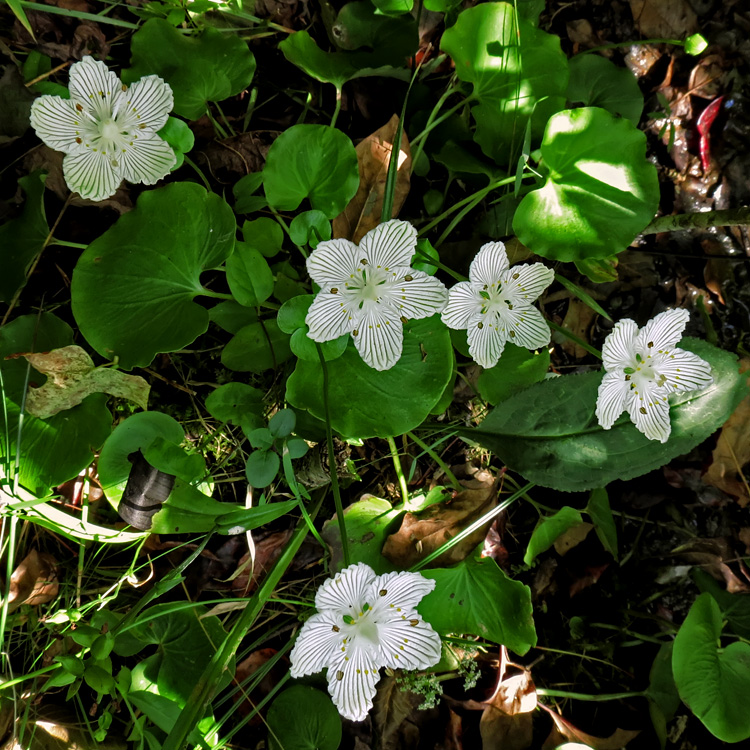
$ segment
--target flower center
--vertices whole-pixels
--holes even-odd
[[[512,303],[502,291],[502,283],[499,281],[489,285],[484,285],[484,289],[478,292],[483,301],[482,306],[482,313],[495,312],[502,313],[509,309],[513,309]]]
[[[646,355],[644,358],[640,353],[636,353],[635,358],[631,366],[624,368],[626,379],[631,380],[632,386],[637,390],[641,390],[648,384],[654,383],[659,387],[663,386],[666,381],[666,377],[658,372],[654,367],[653,361],[651,355]]]
[[[361,310],[365,305],[370,306],[381,302],[383,296],[387,293],[388,289],[387,283],[390,275],[382,269],[374,268],[368,265],[358,270],[357,277],[347,285],[349,292],[359,304]]]
[[[363,639],[376,646],[379,644],[379,636],[378,632],[377,621],[372,617],[373,611],[369,604],[365,603],[359,613],[353,617],[348,615],[344,616],[344,623],[351,628],[349,639],[350,640],[354,637],[358,639]]]

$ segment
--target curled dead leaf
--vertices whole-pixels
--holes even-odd
[[[524,670],[519,674],[515,674],[501,680],[495,693],[487,703],[480,721],[480,731],[484,749],[503,748],[503,750],[525,750],[530,747],[533,739],[533,713],[537,706],[537,697],[536,690],[529,671]]]
[[[640,730],[626,730],[618,728],[608,737],[604,738],[591,735],[580,730],[544,704],[540,704],[540,708],[547,711],[550,715],[554,723],[552,730],[542,746],[542,750],[553,750],[568,741],[581,743],[595,750],[623,750],[632,739],[639,735]]]
[[[481,488],[464,490],[451,499],[430,506],[419,513],[408,513],[404,516],[400,529],[388,537],[383,547],[382,554],[400,569],[408,569],[473,523],[497,505],[497,482],[489,474]],[[490,520],[437,558],[434,562],[436,566],[449,566],[460,562],[484,539],[490,524]]]
[[[399,118],[395,113],[388,123],[360,142],[356,148],[359,166],[360,182],[358,191],[341,214],[333,220],[332,231],[334,238],[344,238],[358,243],[365,234],[380,223],[387,173]],[[402,132],[398,161],[398,167],[392,213],[392,217],[396,217],[409,192],[411,169],[411,155],[407,135]]]
[[[59,587],[56,572],[56,562],[51,555],[32,550],[16,568],[11,576],[9,599],[9,611],[13,611],[22,604],[37,605],[50,601],[58,595]]]

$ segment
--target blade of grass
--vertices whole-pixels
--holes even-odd
[[[604,309],[583,289],[559,274],[555,273],[555,279],[580,300],[600,315],[611,321],[612,319]]]

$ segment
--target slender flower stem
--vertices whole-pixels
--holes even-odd
[[[52,238],[48,244],[58,246],[69,247],[77,249],[87,249],[88,245],[80,243],[73,242],[57,239],[59,238]]]
[[[435,119],[437,112],[447,98],[446,94],[449,95],[455,92],[455,89],[449,89],[438,102],[430,117],[433,120],[428,119],[428,123],[422,132],[417,135],[411,142],[411,146],[418,145],[423,141],[432,130],[451,116],[457,111],[468,104],[472,102],[475,98],[473,94],[464,98],[457,104],[449,109],[441,116]]]
[[[621,700],[646,696],[645,691],[635,692],[628,692],[609,694],[585,694],[551,689],[537,688],[536,691],[538,695],[551,697],[566,698],[596,702],[602,702],[616,700]]]
[[[331,119],[330,126],[335,127],[341,109],[342,103],[342,89],[336,86],[336,103],[334,111]]]
[[[348,568],[350,561],[347,532],[338,479],[338,475],[334,450],[332,430],[330,418],[329,389],[329,382],[327,366],[320,344],[316,343],[323,376],[323,398],[329,466],[329,469],[342,547],[343,566]]]
[[[410,144],[412,149],[417,148],[413,151],[412,158],[412,166],[416,165],[422,153],[426,137],[433,128],[433,124],[440,110],[447,100],[456,90],[453,84],[451,83],[435,105],[428,118],[425,128],[421,133],[417,134]],[[466,104],[464,99],[461,104]]]
[[[412,432],[406,432],[407,436],[415,442],[424,452],[428,454],[431,458],[441,469],[456,491],[461,491],[463,488],[448,466],[433,449]]]
[[[401,464],[397,447],[393,437],[388,437],[387,439],[398,480],[402,496],[404,506],[407,510],[409,506],[409,494],[405,476]]]
[[[183,157],[186,164],[193,168],[198,175],[207,191],[212,192],[210,184],[200,168],[185,154]]]

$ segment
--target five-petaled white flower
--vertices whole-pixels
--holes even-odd
[[[442,311],[448,298],[447,290],[441,282],[425,273],[409,268],[416,247],[417,235],[415,228],[407,222],[391,219],[365,234],[358,246],[349,240],[336,239],[319,243],[307,260],[308,274],[321,288],[308,311],[306,319],[312,341],[325,342],[351,332],[356,347],[365,363],[377,370],[387,370],[394,366],[401,356],[403,340],[403,324],[409,320],[425,318]]]
[[[441,316],[446,325],[455,329],[467,329],[469,350],[473,360],[486,369],[496,365],[508,341],[521,347],[537,349],[550,343],[550,331],[541,313],[531,304],[553,280],[554,272],[541,263],[527,264],[510,267],[503,242],[493,242],[483,245],[470,265],[469,282],[461,282],[450,288],[448,304]]]
[[[435,581],[424,577],[420,573],[395,572],[377,576],[367,564],[360,563],[347,567],[322,585],[316,594],[315,603],[318,613],[309,618],[302,627],[290,657],[292,678],[316,673],[327,667],[328,688],[334,703],[342,716],[354,721],[362,721],[372,706],[381,667],[413,669],[424,669],[436,664],[441,658],[441,640],[431,626],[423,620],[416,610],[418,602],[435,587]]]
[[[123,180],[150,185],[163,178],[175,164],[176,157],[170,146],[156,134],[163,127],[173,106],[173,95],[170,86],[156,75],[145,76],[128,88],[101,62],[87,56],[71,67],[69,83],[70,99],[44,94],[31,105],[31,124],[39,137],[49,147],[66,153],[63,163],[63,172],[68,188],[85,198],[100,201],[113,195]]]
[[[620,320],[605,340],[602,351],[605,374],[598,392],[596,415],[600,425],[608,430],[626,409],[635,425],[647,438],[665,443],[671,432],[668,398],[671,393],[701,389],[713,383],[710,365],[693,353],[676,348],[689,317],[686,309],[670,309],[654,317],[640,332],[635,322],[629,319]]]

